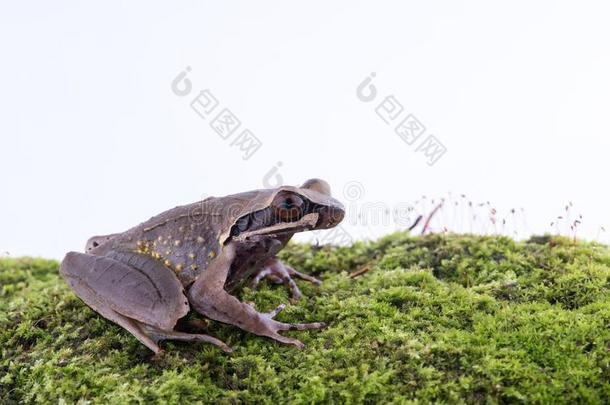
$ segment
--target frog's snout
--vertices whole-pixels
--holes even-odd
[[[106,243],[112,239],[113,237],[117,235],[118,234],[111,234],[109,235],[104,235],[94,236],[88,239],[88,240],[85,247],[85,252],[89,253],[91,251],[101,245]]]
[[[330,226],[334,226],[340,223],[344,218],[345,214],[345,210],[341,207],[332,207],[330,211],[331,211],[330,216]]]
[[[320,218],[316,227],[320,229],[325,229],[334,227],[342,221],[345,215],[345,209],[341,206],[337,205],[328,207],[321,213]]]

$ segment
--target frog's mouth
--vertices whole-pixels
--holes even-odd
[[[238,242],[251,242],[266,238],[273,238],[279,236],[315,229],[319,219],[319,215],[316,211],[305,215],[297,221],[289,222],[282,222],[254,230],[242,232],[232,237],[232,240]]]

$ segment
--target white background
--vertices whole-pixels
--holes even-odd
[[[221,195],[263,187],[262,179],[280,161],[279,175],[286,184],[298,184],[313,176],[328,180],[342,201],[345,184],[357,185],[360,195],[354,204],[382,202],[390,207],[422,197],[464,193],[470,201],[488,201],[501,212],[522,206],[528,220],[520,235],[554,231],[550,224],[572,200],[572,216],[583,215],[579,236],[609,242],[608,234],[599,230],[610,225],[608,186],[610,134],[610,26],[605,3],[548,1],[495,3],[487,2],[351,2],[194,2],[190,3],[118,2],[3,2],[0,8],[0,255],[36,255],[59,258],[68,250],[81,250],[88,236],[124,230],[166,209],[212,195]],[[427,165],[425,156],[403,142],[375,113],[375,104],[391,94],[447,147],[447,153],[433,166]],[[248,161],[189,107],[193,95],[206,88],[264,143]],[[372,227],[353,218],[344,226],[356,238],[368,238],[404,228],[396,224]],[[365,103],[356,98],[356,87],[373,71],[379,95],[374,103]],[[180,98],[171,91],[171,81],[189,65],[192,95]]]

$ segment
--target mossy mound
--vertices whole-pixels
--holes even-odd
[[[211,345],[164,342],[166,356],[153,362],[150,352],[127,332],[97,315],[80,301],[58,277],[58,262],[35,259],[4,259],[0,261],[0,402],[48,402],[88,400],[93,402],[278,403],[472,402],[601,403],[610,399],[610,250],[605,246],[544,236],[520,243],[503,237],[443,236],[412,237],[396,233],[373,243],[358,243],[348,248],[290,245],[280,256],[294,267],[325,280],[320,288],[300,282],[305,298],[279,315],[279,320],[299,322],[326,321],[330,326],[322,332],[289,332],[307,344],[302,352],[244,332],[234,327],[211,322],[206,332],[227,342],[235,351],[227,355]],[[289,298],[286,288],[265,285],[258,291],[242,290],[240,299],[254,302],[258,310],[268,311]],[[367,268],[367,272],[353,279],[349,274]]]

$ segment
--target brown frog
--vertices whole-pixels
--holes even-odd
[[[188,333],[175,330],[176,322],[188,313],[190,308],[211,319],[236,326],[249,332],[300,348],[304,346],[299,340],[281,335],[280,331],[318,329],[325,327],[322,322],[293,324],[278,322],[274,318],[285,306],[281,305],[269,313],[259,313],[250,305],[241,302],[230,293],[249,279],[255,285],[264,278],[287,285],[291,289],[292,303],[302,295],[292,278],[299,278],[319,285],[319,280],[301,273],[278,261],[276,255],[296,232],[334,227],[344,218],[344,208],[340,202],[331,197],[329,184],[319,179],[310,179],[300,187],[283,186],[276,189],[256,190],[219,198],[212,197],[199,202],[170,209],[122,233],[89,238],[85,253],[69,252],[61,263],[60,273],[75,293],[88,305],[103,316],[125,328],[155,353],[161,353],[158,343],[162,340],[203,341],[215,344],[227,352],[231,350],[225,343],[209,335]]]

